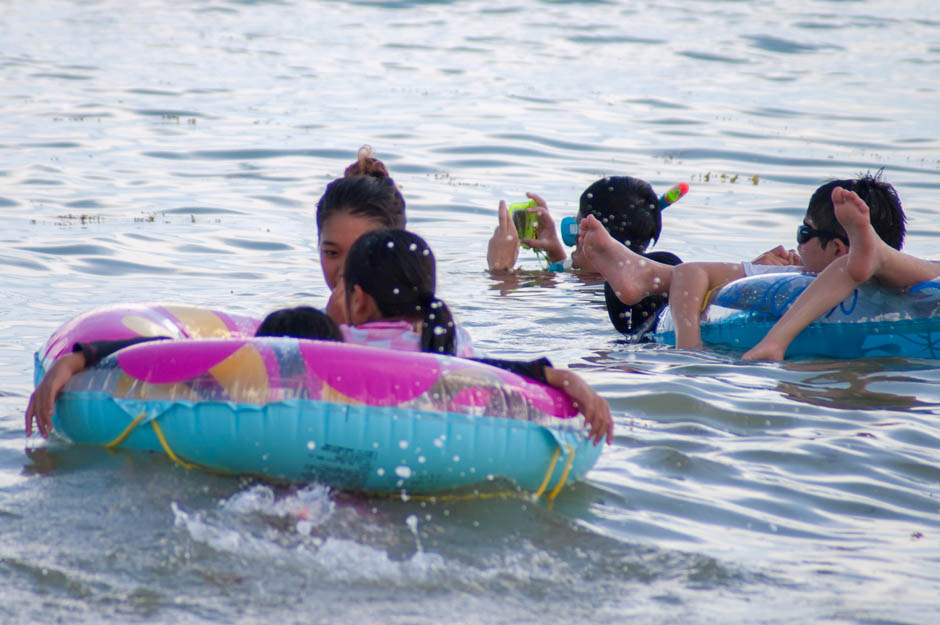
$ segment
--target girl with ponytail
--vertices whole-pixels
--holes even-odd
[[[392,348],[471,357],[472,351],[468,337],[458,329],[446,304],[436,297],[436,266],[434,256],[426,242],[420,236],[405,230],[378,230],[363,234],[353,245],[347,255],[342,276],[347,324],[341,326],[346,342],[373,344]]]

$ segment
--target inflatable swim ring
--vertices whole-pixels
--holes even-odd
[[[54,332],[36,358],[36,383],[58,355],[71,351],[74,342],[153,336],[171,337],[123,348],[70,380],[57,401],[53,423],[56,431],[75,442],[164,452],[179,463],[227,472],[303,482],[316,480],[336,488],[380,492],[423,493],[455,488],[501,477],[512,479],[523,488],[554,497],[564,484],[581,478],[594,465],[602,447],[587,440],[576,410],[564,393],[510,372],[473,361],[424,353],[395,351],[343,343],[253,336],[258,321],[236,315],[185,306],[131,305],[99,309],[77,317]]]
[[[860,286],[847,298],[801,332],[787,350],[786,357],[821,357],[842,358],[879,357],[940,358],[940,281],[929,281],[903,291],[866,284]],[[815,277],[811,274],[791,273],[775,273],[751,276],[730,282],[719,289],[702,318],[702,339],[705,344],[746,350],[757,344]],[[661,343],[676,344],[671,316],[665,314],[653,339]]]

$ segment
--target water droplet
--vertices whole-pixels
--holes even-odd
[[[385,472],[384,468],[378,468],[376,472],[378,476],[384,476]]]
[[[306,446],[308,450],[313,450],[316,448],[316,444],[315,442],[311,440],[312,441],[308,441]]]
[[[406,479],[410,478],[412,475],[412,471],[410,467],[401,465],[395,468],[395,474],[399,477]]]
[[[426,460],[425,456],[419,456],[418,459],[417,458],[419,464],[423,464],[427,461]]]
[[[407,440],[400,440],[399,443],[399,447],[402,449],[407,449],[407,448],[409,444]]]
[[[459,455],[454,455],[453,458],[453,462],[457,463],[458,461],[459,463],[460,459]]]

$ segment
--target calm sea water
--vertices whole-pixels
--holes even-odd
[[[522,254],[527,271],[502,279],[485,272],[485,249],[499,199],[518,200],[528,189],[543,194],[558,217],[573,213],[581,190],[602,174],[633,174],[661,190],[686,180],[691,194],[668,210],[659,247],[692,259],[740,260],[792,239],[810,193],[824,180],[884,168],[910,215],[909,251],[935,257],[940,223],[940,24],[927,1],[720,0],[648,2],[351,2],[347,1],[59,2],[0,2],[0,575],[1,622],[308,623],[937,623],[940,612],[940,367],[932,361],[872,360],[744,364],[733,354],[625,346],[608,325],[597,281],[540,273],[535,258]],[[364,142],[373,145],[404,189],[411,228],[428,238],[439,256],[440,290],[484,350],[507,357],[548,354],[557,364],[577,369],[608,398],[616,415],[616,439],[585,482],[565,490],[553,507],[518,499],[426,502],[371,499],[332,493],[316,485],[290,491],[180,468],[161,456],[117,453],[22,438],[22,413],[32,385],[32,352],[68,317],[101,304],[145,300],[180,301],[256,314],[300,302],[322,305],[327,295],[316,257],[314,202]]]

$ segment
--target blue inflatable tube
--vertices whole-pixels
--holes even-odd
[[[862,285],[843,301],[802,331],[786,351],[786,358],[801,357],[852,358],[875,357],[940,358],[940,281],[929,281],[903,291],[867,284]],[[810,274],[792,273],[776,273],[751,276],[730,282],[719,289],[702,317],[702,339],[705,345],[745,350],[757,344],[816,276]],[[675,345],[675,336],[671,318],[665,314],[654,337],[655,341]]]

